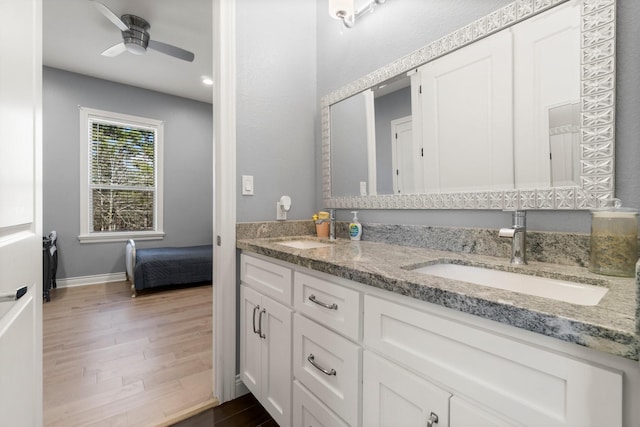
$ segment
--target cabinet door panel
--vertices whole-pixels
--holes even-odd
[[[242,381],[255,396],[260,396],[260,385],[259,387],[261,368],[261,340],[258,334],[254,332],[254,323],[257,328],[257,319],[260,309],[261,296],[254,290],[242,284],[241,289],[241,294],[240,341],[240,376]]]
[[[360,363],[361,351],[360,347],[335,333],[302,316],[295,314],[294,319],[294,374],[297,379],[348,423],[354,426],[358,426],[360,378]],[[333,374],[326,375],[320,369],[328,371],[335,370]],[[312,354],[315,367],[309,359]]]
[[[263,296],[262,304],[266,311],[263,315],[262,322],[263,341],[262,362],[262,384],[261,401],[263,405],[281,427],[290,426],[291,410],[291,392],[292,386],[291,363],[291,322],[292,310]]]
[[[438,426],[449,426],[449,400],[452,395],[412,373],[387,360],[365,350],[363,356],[363,425],[369,427],[404,427],[425,426],[432,413],[438,417]]]

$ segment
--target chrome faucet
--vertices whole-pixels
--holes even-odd
[[[330,213],[329,222],[329,240],[332,240],[330,241],[336,240],[335,229],[335,209],[329,209],[329,215]]]
[[[520,265],[527,264],[526,257],[526,211],[521,211],[517,210],[512,212],[512,224],[511,228],[501,228],[499,231],[499,237],[510,238],[512,243],[510,264]]]

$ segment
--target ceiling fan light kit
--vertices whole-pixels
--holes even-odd
[[[105,5],[96,1],[92,1],[99,12],[103,14],[104,16],[121,30],[123,41],[103,51],[101,55],[111,57],[116,56],[126,51],[136,55],[143,55],[149,48],[159,52],[185,61],[192,62],[195,56],[193,53],[181,48],[165,43],[157,41],[151,39],[148,30],[151,28],[149,22],[142,18],[131,14],[124,14],[120,18]]]
[[[141,55],[146,52],[150,38],[148,31],[150,27],[149,23],[145,20],[134,15],[126,14],[120,19],[127,25],[129,29],[122,32],[123,41],[126,47],[126,50],[132,54]]]

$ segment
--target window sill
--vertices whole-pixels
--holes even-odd
[[[125,242],[129,239],[142,240],[161,240],[165,237],[165,232],[158,232],[154,231],[152,232],[116,232],[100,233],[82,234],[78,236],[78,239],[81,244],[88,243],[100,243],[121,242]]]

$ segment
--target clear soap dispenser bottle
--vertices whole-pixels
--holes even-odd
[[[638,258],[638,210],[622,207],[619,199],[613,199],[610,203],[613,207],[605,207],[591,211],[592,219],[591,226],[589,271],[596,273],[606,275],[624,277],[635,277],[635,265]]]

